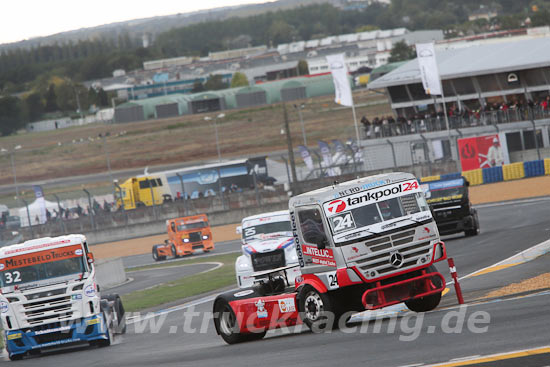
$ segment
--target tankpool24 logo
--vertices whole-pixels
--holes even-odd
[[[328,204],[328,211],[332,214],[339,213],[345,210],[346,209],[346,205],[345,201],[338,199],[336,200],[334,200]]]

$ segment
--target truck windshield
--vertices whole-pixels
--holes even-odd
[[[339,233],[368,226],[390,220],[425,211],[429,211],[429,208],[424,197],[421,193],[415,193],[398,197],[359,207],[330,218],[330,223],[334,234]]]
[[[278,222],[274,222],[256,225],[243,228],[243,237],[245,240],[250,240],[254,238],[264,238],[284,236],[288,236],[291,231],[292,231],[290,221],[282,221]]]
[[[80,274],[87,271],[83,255],[83,250],[79,245],[70,247],[60,248],[6,258],[0,260],[0,287],[7,287],[72,275]]]
[[[208,222],[196,222],[194,223],[189,223],[181,225],[181,224],[177,226],[177,231],[184,231],[192,229],[203,228],[208,227]]]
[[[456,199],[460,199],[464,195],[464,191],[465,187],[463,186],[457,186],[453,187],[431,190],[427,193],[428,202],[432,203],[433,202],[444,201]]]

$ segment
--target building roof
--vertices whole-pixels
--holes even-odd
[[[542,37],[535,39],[501,43],[479,45],[456,49],[448,49],[436,48],[436,58],[441,79],[445,80],[471,76],[491,74],[502,72],[506,72],[550,66],[550,37]],[[368,89],[375,89],[421,82],[420,73],[416,58],[369,84]]]

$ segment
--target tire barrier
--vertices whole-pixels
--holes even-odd
[[[538,160],[508,164],[501,166],[477,169],[468,171],[429,176],[420,178],[421,183],[443,180],[449,180],[459,178],[461,175],[467,179],[471,186],[519,179],[539,176],[550,175],[550,157],[542,160]]]

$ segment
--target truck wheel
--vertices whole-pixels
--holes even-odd
[[[472,217],[473,225],[472,227],[474,228],[465,231],[465,235],[468,236],[466,237],[478,235],[480,231],[479,221],[477,212],[477,210],[473,216]]]
[[[216,305],[214,311],[215,315],[214,320],[216,329],[225,342],[229,344],[234,344],[261,339],[265,336],[266,332],[265,330],[259,333],[241,334],[238,326],[236,317],[229,303],[225,301],[219,301]]]
[[[177,254],[175,245],[173,243],[171,246],[171,250],[174,257],[174,258],[178,258],[181,257]]]
[[[441,292],[435,294],[407,301],[405,301],[405,305],[412,311],[417,312],[427,312],[432,310],[436,308],[439,304],[442,296]],[[426,269],[429,273],[437,271],[436,267],[432,265]],[[440,283],[435,285],[437,287],[441,287],[441,279],[437,278]]]
[[[127,329],[126,321],[125,316],[125,312],[121,298],[118,294],[110,294],[106,296],[106,299],[113,303],[113,310],[116,314],[117,318],[116,333],[119,334],[125,334]]]
[[[11,361],[17,361],[22,360],[25,354],[14,354],[16,355],[10,355],[9,358]]]
[[[334,312],[329,294],[319,292],[314,288],[306,284],[300,293],[298,303],[298,310],[302,320],[310,329],[313,333],[321,333],[332,329],[334,325],[338,325],[337,318],[339,317]]]
[[[160,256],[158,253],[158,246],[160,245],[154,245],[152,251],[152,256],[155,261],[158,261],[165,260],[166,257],[164,256]]]

